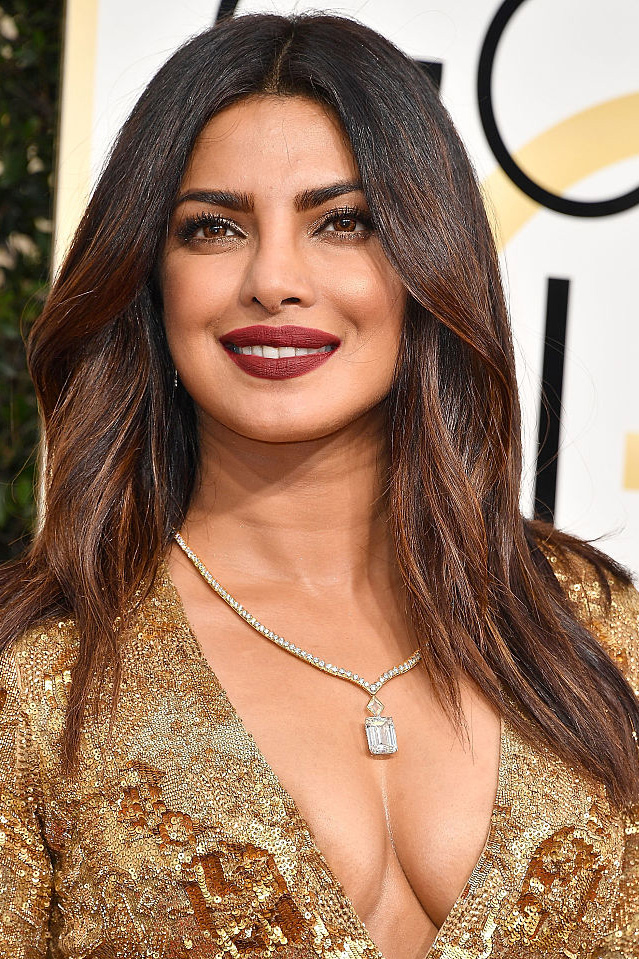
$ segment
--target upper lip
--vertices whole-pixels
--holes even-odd
[[[254,325],[248,327],[235,329],[223,335],[219,339],[223,345],[229,343],[239,347],[264,345],[275,347],[292,347],[316,349],[329,345],[339,346],[341,341],[337,336],[318,329],[289,325],[275,327],[260,325]]]

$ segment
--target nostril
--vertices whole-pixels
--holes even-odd
[[[270,307],[262,301],[260,301],[258,297],[254,296],[251,301],[259,304],[265,308],[269,313],[274,314],[278,312],[282,305],[287,304],[300,304],[302,300],[298,297],[289,297],[281,300],[274,306]]]

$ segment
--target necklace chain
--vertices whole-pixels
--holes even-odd
[[[358,674],[329,663],[291,643],[262,624],[232,596],[221,585],[213,576],[197,555],[187,544],[179,533],[175,531],[174,538],[180,547],[210,587],[249,625],[259,633],[293,655],[326,673],[357,685],[373,696],[389,681],[413,668],[421,659],[421,650],[417,650],[404,662],[381,674],[375,682],[368,682]]]

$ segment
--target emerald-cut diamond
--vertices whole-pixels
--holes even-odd
[[[394,724],[391,717],[376,716],[366,717],[365,726],[367,739],[370,752],[375,755],[385,754],[389,754],[397,752],[397,742]]]

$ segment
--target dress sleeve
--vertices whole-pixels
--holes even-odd
[[[41,798],[39,766],[28,717],[29,707],[23,703],[15,650],[5,650],[0,656],[0,959],[44,959],[48,954],[48,932],[52,885],[52,862],[44,839],[39,816]]]
[[[613,916],[611,930],[601,942],[593,955],[593,959],[639,959],[639,805],[627,816],[625,829],[626,835],[626,843],[619,894]]]
[[[600,591],[585,577],[581,584],[576,583],[571,588],[575,602],[586,605],[586,616],[591,629],[627,678],[635,693],[639,698],[639,593],[634,586],[622,584],[615,580],[610,583],[612,603],[609,611],[603,602]],[[639,959],[639,803],[626,814],[625,823],[626,840],[619,894],[614,909],[610,932],[600,941],[592,954],[592,959]]]

